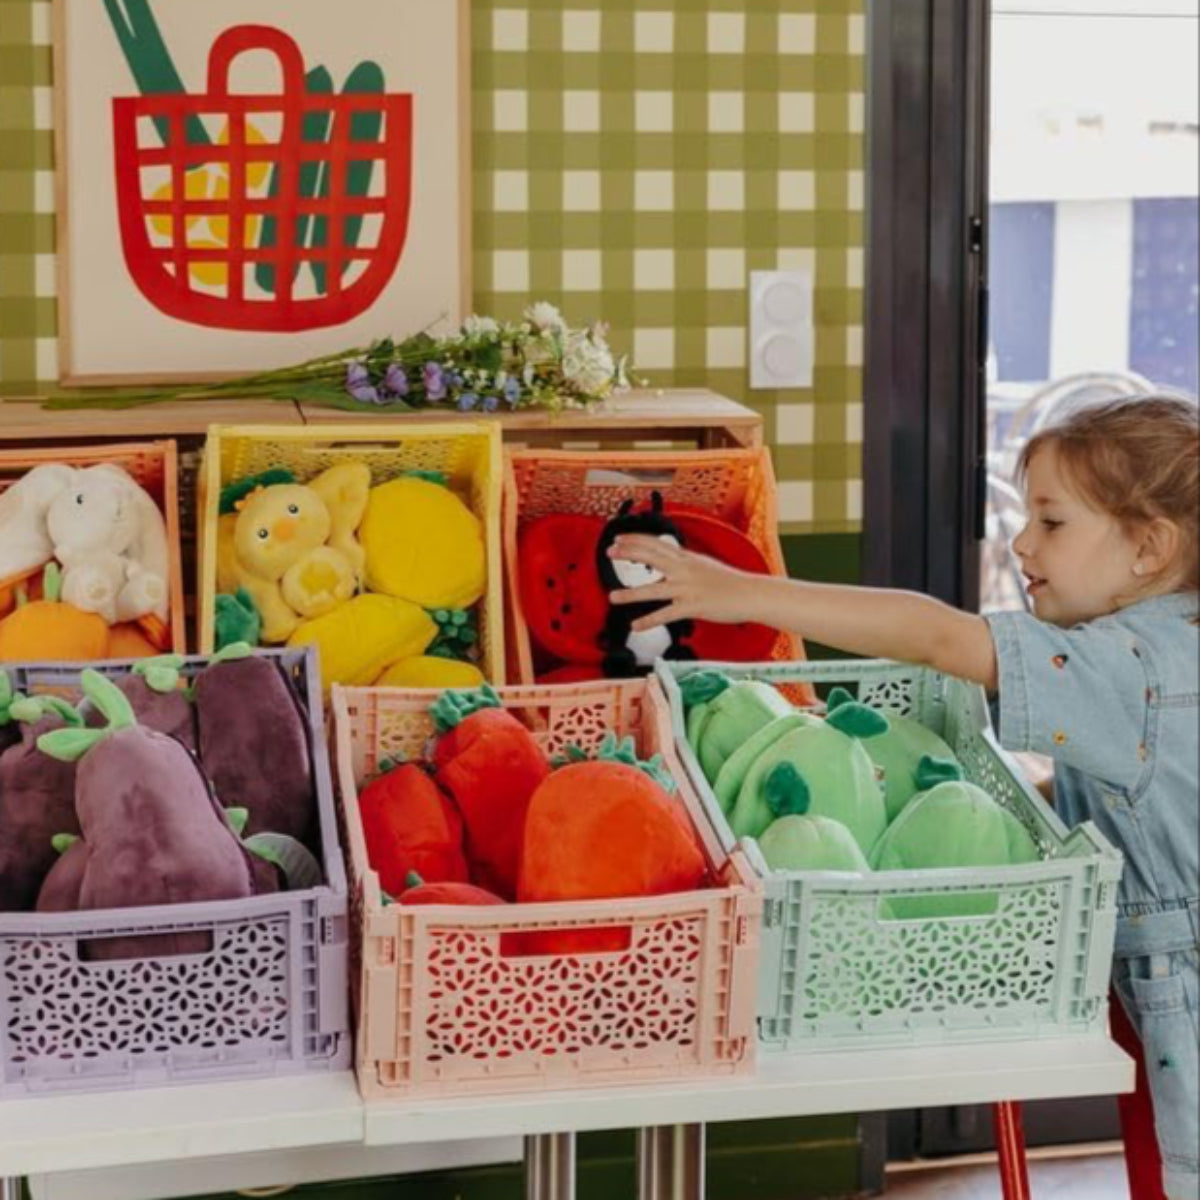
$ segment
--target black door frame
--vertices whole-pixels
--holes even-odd
[[[986,494],[987,164],[990,0],[868,0],[868,207],[864,405],[864,582],[920,590],[967,609],[978,607],[980,551]]]

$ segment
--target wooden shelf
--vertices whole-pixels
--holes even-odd
[[[573,410],[557,414],[532,410],[494,416],[501,426],[506,443],[514,445],[560,445],[574,441],[609,443],[619,441],[688,443],[700,447],[756,447],[763,443],[762,417],[757,412],[730,399],[702,389],[633,390],[590,410]],[[387,414],[368,408],[361,414],[283,402],[222,400],[207,402],[167,402],[124,410],[88,409],[47,411],[30,402],[0,404],[0,444],[77,440],[171,437],[183,439],[202,437],[210,424],[345,424],[359,421],[478,420],[480,415],[434,410],[417,414]]]

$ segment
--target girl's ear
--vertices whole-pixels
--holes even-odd
[[[1137,558],[1133,566],[1133,573],[1143,578],[1154,577],[1170,570],[1177,563],[1182,542],[1182,533],[1177,523],[1165,517],[1155,517],[1143,528]]]

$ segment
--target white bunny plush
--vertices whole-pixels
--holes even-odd
[[[51,504],[70,484],[76,473],[74,469],[60,464],[46,464],[32,469],[0,494],[0,580],[25,574],[47,564],[54,554],[53,542],[47,528],[47,513]]]
[[[63,567],[62,599],[84,610],[98,613],[110,624],[135,620],[151,613],[166,622],[169,608],[169,554],[165,518],[149,495],[123,469],[107,463],[74,471],[71,481],[49,505],[45,522],[55,557]]]

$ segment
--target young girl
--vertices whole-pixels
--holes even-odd
[[[1010,750],[1039,752],[1055,759],[1055,804],[1068,826],[1090,818],[1126,857],[1119,895],[1114,986],[1143,1043],[1166,1190],[1171,1200],[1197,1200],[1200,895],[1197,816],[1200,799],[1200,660],[1197,593],[1200,577],[1197,407],[1182,397],[1150,396],[1090,406],[1030,439],[1020,460],[1030,520],[1015,542],[1035,615],[1005,612],[981,617],[914,593],[816,584],[747,575],[661,541],[631,536],[618,540],[609,553],[650,566],[659,581],[612,595],[615,602],[665,601],[665,606],[635,624],[635,629],[688,618],[769,624],[857,655],[918,663],[999,691],[1000,740]]]

